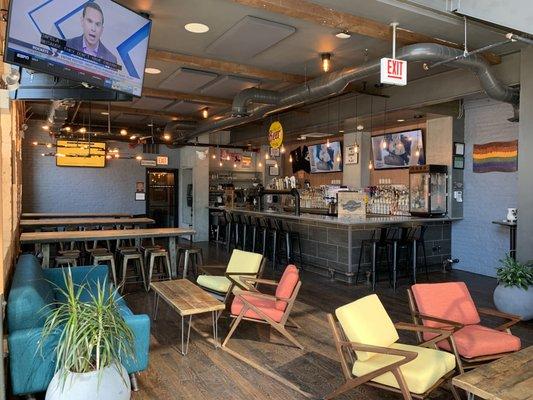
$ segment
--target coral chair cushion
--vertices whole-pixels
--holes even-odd
[[[299,272],[296,266],[292,265],[288,265],[285,270],[277,286],[275,295],[277,298],[288,299],[292,296],[295,289],[299,281]],[[286,301],[277,300],[276,303],[276,308],[279,310],[284,311],[288,305]]]
[[[255,297],[251,295],[240,295],[235,297],[232,303],[231,310],[231,314],[236,316],[240,314],[245,304],[242,300],[241,296],[243,297],[252,304],[256,307],[262,312],[275,321],[280,322],[285,312],[276,308],[276,301],[267,299],[263,299]],[[258,320],[264,320],[264,318],[254,311],[249,308],[244,315],[245,317]]]
[[[349,341],[361,344],[372,345],[384,347],[388,347],[397,341],[399,338],[397,331],[377,295],[373,294],[362,298],[339,308],[335,312],[341,326]],[[376,353],[358,351],[356,352],[358,360],[365,361],[375,356]]]
[[[410,392],[417,394],[423,394],[429,389],[441,378],[455,368],[455,358],[453,354],[437,350],[421,347],[397,343],[392,343],[389,348],[415,352],[419,355],[414,360],[401,366],[400,369],[409,389]],[[391,364],[401,359],[402,357],[392,355],[378,354],[368,360],[364,361],[357,360],[354,364],[352,372],[355,376],[361,376],[372,372],[380,368]],[[391,372],[388,372],[373,379],[372,381],[392,387],[399,388],[399,384]]]
[[[509,352],[519,351],[521,347],[521,340],[517,337],[511,334],[486,327],[479,325],[468,325],[455,332],[453,336],[458,352],[463,358],[473,358],[481,356],[486,356]],[[446,350],[451,351],[450,345],[448,341],[443,341],[439,343],[439,347]]]
[[[464,282],[447,282],[445,283],[421,284],[416,284],[411,287],[416,303],[418,309],[421,314],[458,322],[464,325],[480,324],[480,318],[475,305]],[[436,327],[443,325],[433,321],[424,321],[424,325]]]

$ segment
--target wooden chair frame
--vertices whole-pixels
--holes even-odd
[[[435,384],[424,393],[420,394],[411,393],[401,371],[400,367],[414,360],[419,355],[415,352],[402,350],[379,346],[369,345],[348,341],[342,328],[337,322],[335,318],[332,314],[328,314],[328,319],[334,338],[335,344],[341,363],[343,373],[346,380],[344,384],[334,391],[324,397],[324,399],[332,399],[363,384],[389,391],[402,394],[404,400],[419,399],[425,399],[436,389],[446,383],[448,383],[454,399],[459,400],[461,399],[455,388],[451,383],[451,379],[456,371],[451,371],[438,380]],[[357,357],[355,351],[361,351],[399,356],[404,358],[372,372],[356,378],[352,373],[349,362],[353,365]],[[396,329],[417,332],[430,332],[439,335],[428,341],[419,344],[419,347],[436,348],[436,343],[442,340],[446,340],[451,334],[449,331],[406,323],[395,323]],[[371,380],[388,372],[392,372],[397,381],[400,389],[374,382]]]
[[[464,327],[465,325],[459,322],[423,314],[419,312],[412,290],[407,288],[410,312],[414,324],[418,326],[424,326],[423,321],[431,321],[441,323],[445,325],[443,329],[449,330],[451,334],[447,340],[450,344],[451,350],[455,356],[458,370],[461,374],[467,370],[472,369],[489,362],[493,361],[511,353],[509,352],[471,358],[465,358],[460,355],[453,337],[454,333]],[[510,328],[522,319],[518,316],[486,308],[476,308],[477,312],[482,315],[491,316],[509,320],[493,329],[500,331],[504,331],[510,334],[511,332]],[[420,344],[423,340],[422,333],[417,331],[417,338]]]
[[[212,270],[224,271],[224,275],[224,276],[230,280],[230,287],[226,293],[214,291],[204,287],[200,286],[202,289],[212,293],[220,297],[227,308],[230,304],[230,300],[232,299],[232,295],[235,287],[244,290],[248,290],[247,286],[242,284],[238,277],[253,277],[261,278],[266,265],[267,259],[263,257],[257,274],[255,273],[229,273],[225,272],[227,270],[227,266],[216,265],[214,266],[200,266],[198,270],[207,275],[211,275]],[[217,319],[222,313],[222,311],[218,313]],[[247,279],[243,278],[240,280]]]
[[[231,337],[242,320],[250,321],[258,323],[268,324],[281,334],[293,344],[297,347],[303,350],[304,347],[287,331],[286,326],[292,309],[301,286],[301,281],[298,282],[290,298],[281,298],[273,295],[269,295],[259,292],[256,287],[257,284],[263,284],[273,286],[277,286],[279,282],[271,280],[251,278],[242,278],[246,286],[245,290],[239,289],[235,291],[235,296],[238,296],[244,304],[242,309],[238,316],[231,315],[232,318],[235,318],[230,325],[230,330],[221,346],[224,348]],[[276,322],[248,300],[242,295],[251,296],[256,298],[277,301],[285,301],[287,305],[280,322]],[[262,318],[262,320],[245,317],[245,313],[249,310],[252,310]],[[294,327],[299,328],[298,324],[291,320]]]

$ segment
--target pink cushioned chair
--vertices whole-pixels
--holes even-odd
[[[511,334],[510,327],[520,321],[520,317],[490,309],[477,309],[464,282],[449,282],[445,283],[423,284],[415,284],[408,291],[410,308],[413,320],[416,324],[438,328],[446,328],[454,331],[448,340],[437,343],[440,348],[455,353],[458,367],[461,373],[466,369],[474,368],[481,364],[492,361],[509,353],[520,350],[521,343],[519,338]],[[507,322],[495,328],[483,327],[479,314],[507,319]],[[419,341],[428,340],[432,337],[430,333],[419,334]]]
[[[230,327],[230,330],[222,345],[225,346],[242,320],[257,322],[271,325],[275,329],[300,349],[304,349],[302,345],[286,330],[285,325],[288,319],[301,285],[298,269],[293,265],[286,266],[286,268],[279,282],[269,280],[244,277],[240,279],[248,285],[248,291],[238,290],[234,291],[235,297],[232,303],[231,310],[231,317],[235,318]],[[260,293],[252,284],[263,284],[276,286],[276,291],[274,296]]]

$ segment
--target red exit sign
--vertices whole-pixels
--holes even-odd
[[[381,58],[381,83],[388,84],[403,86],[407,85],[407,62],[402,60],[387,58]]]

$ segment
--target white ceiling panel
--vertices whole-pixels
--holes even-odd
[[[188,93],[193,92],[199,88],[204,86],[218,77],[218,74],[210,72],[203,71],[187,68],[180,68],[159,84],[159,88],[169,90],[184,92]]]
[[[153,110],[160,110],[164,108],[173,103],[173,100],[164,99],[160,98],[148,97],[146,96],[139,99],[134,103],[134,107],[137,108]]]
[[[232,98],[239,92],[244,89],[256,86],[261,82],[253,80],[232,76],[224,76],[202,88],[201,92],[207,95],[226,98]]]

